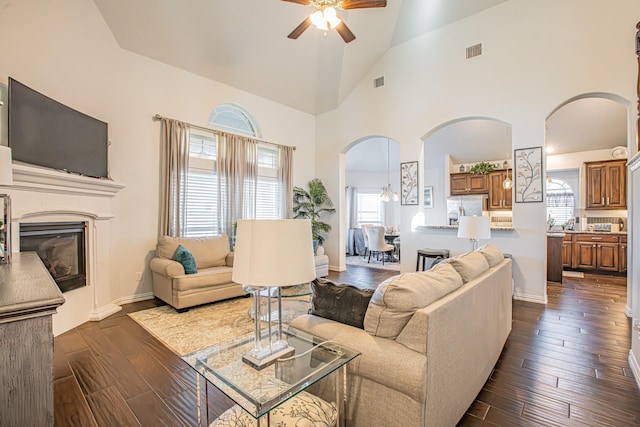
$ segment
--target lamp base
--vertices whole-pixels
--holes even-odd
[[[278,359],[291,356],[296,350],[286,342],[287,341],[277,341],[271,344],[270,348],[266,348],[261,350],[257,349],[253,349],[248,353],[242,356],[242,361],[257,370],[261,370],[271,365]]]

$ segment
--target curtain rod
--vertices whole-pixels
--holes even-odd
[[[232,132],[224,131],[217,129],[201,126],[185,122],[185,123],[191,127],[202,130],[209,131],[216,133],[228,134],[237,136],[250,138],[255,140],[261,142],[277,146],[288,147],[288,146],[282,144],[278,144],[265,140],[250,136]],[[154,120],[163,120],[161,119],[177,120],[162,116],[156,113],[152,118]],[[298,148],[294,145],[291,149],[295,150]]]

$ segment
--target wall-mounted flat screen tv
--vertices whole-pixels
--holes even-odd
[[[30,164],[97,178],[108,178],[108,127],[106,123],[75,110],[48,97],[9,77],[8,128],[8,138],[14,160]]]

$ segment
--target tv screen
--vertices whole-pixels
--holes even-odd
[[[40,93],[9,77],[9,94],[8,111],[9,115],[8,138],[14,160],[36,165],[97,178],[108,178],[108,124],[64,105]]]

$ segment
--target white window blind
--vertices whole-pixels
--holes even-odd
[[[359,192],[357,195],[357,219],[359,228],[363,224],[370,224],[383,225],[383,208],[379,193],[369,193]]]
[[[184,235],[188,237],[209,236],[219,234],[217,226],[219,211],[217,193],[216,150],[215,135],[192,134],[190,140],[190,155],[186,194],[186,214]]]
[[[575,199],[573,191],[568,183],[559,179],[553,179],[549,182],[547,182],[546,198],[547,204],[547,216],[555,220],[555,224],[565,225],[569,219],[574,218]]]
[[[265,144],[258,147],[258,172],[255,219],[279,219],[284,218],[282,210],[282,200],[283,194],[282,187],[278,181],[279,155],[278,150],[267,146]]]

